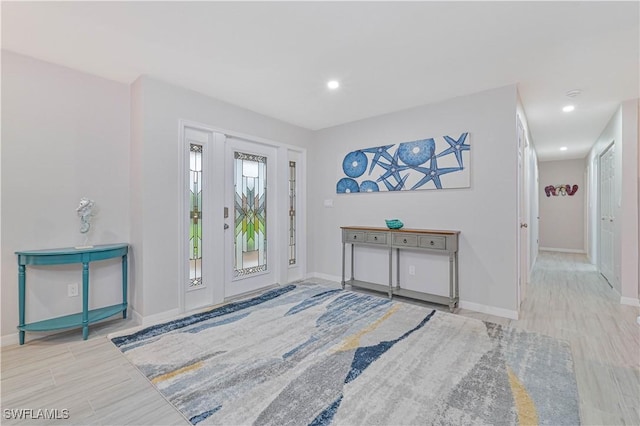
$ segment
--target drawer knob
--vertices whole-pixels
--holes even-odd
[[[376,236],[374,236],[374,240],[377,240],[379,238]]]
[[[407,238],[403,239],[403,243],[407,243],[407,239],[405,239]]]
[[[434,241],[432,239],[430,242],[431,247],[432,246],[434,245]]]
[[[353,239],[357,239],[357,236],[355,235],[354,234]]]

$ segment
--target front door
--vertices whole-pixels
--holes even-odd
[[[276,204],[270,202],[275,199],[276,151],[274,147],[250,141],[227,137],[223,134],[203,128],[185,126],[183,130],[183,167],[184,185],[183,208],[184,244],[182,250],[183,270],[182,311],[187,311],[224,302],[228,298],[257,290],[277,283],[277,248],[270,236],[275,233]]]
[[[276,273],[275,238],[271,239],[275,226],[275,201],[276,151],[274,147],[230,137],[226,142],[227,172],[225,186],[226,197],[225,208],[225,236],[224,240],[225,250],[225,298],[251,292],[277,283]]]

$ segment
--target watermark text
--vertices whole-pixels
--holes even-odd
[[[51,420],[70,419],[69,409],[34,409],[21,408],[17,409],[3,409],[3,418],[7,420],[13,419],[14,420]]]

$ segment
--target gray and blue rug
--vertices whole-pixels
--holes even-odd
[[[578,399],[570,349],[566,343],[544,336],[384,298],[308,283],[277,288],[254,298],[229,304],[212,310],[112,338],[113,342],[125,355],[192,424],[255,425],[419,425],[523,424],[576,425],[580,423]]]

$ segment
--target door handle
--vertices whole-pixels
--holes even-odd
[[[520,226],[522,228],[528,228],[528,224],[526,223],[521,223]]]

